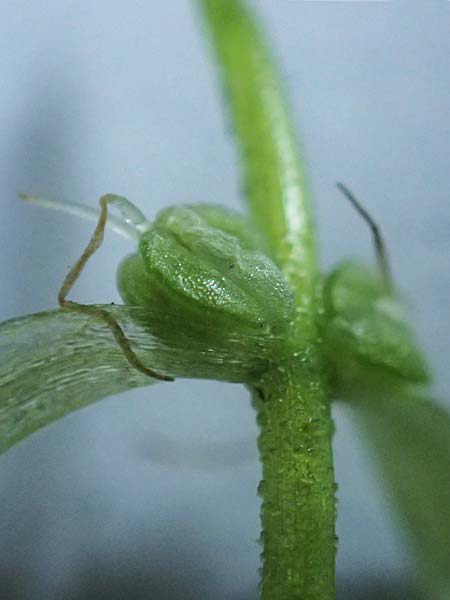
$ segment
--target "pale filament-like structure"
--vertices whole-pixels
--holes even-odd
[[[139,209],[124,197],[111,194],[108,194],[111,204],[115,204],[122,214],[123,219],[117,217],[108,213],[106,224],[107,227],[116,233],[128,239],[138,242],[142,234],[150,227],[150,223]],[[76,216],[85,219],[97,222],[100,215],[100,209],[88,206],[80,203],[66,202],[25,194],[21,194],[20,198],[27,203],[34,204],[45,208],[62,212]]]

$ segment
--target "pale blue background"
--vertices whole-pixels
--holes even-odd
[[[190,2],[44,0],[0,2],[0,171],[1,193],[1,319],[55,307],[58,285],[92,232],[92,224],[19,204],[15,197],[21,191],[94,204],[107,191],[125,194],[151,216],[168,203],[210,201],[240,207],[240,193],[233,146],[225,128],[215,75]],[[4,600],[39,600],[97,598],[256,599],[260,502],[256,494],[260,473],[254,442],[257,432],[246,390],[217,382],[179,382],[104,400],[35,436],[0,459],[0,597]],[[350,185],[379,221],[388,240],[397,284],[411,298],[418,336],[434,364],[437,391],[449,406],[450,209],[449,204],[450,143],[449,2],[434,0],[423,2],[318,2],[255,0],[278,54],[306,152],[314,198],[324,267],[347,255],[373,259],[368,230],[333,188],[338,179]],[[339,486],[339,536],[338,573],[342,598],[393,598],[396,584],[409,578],[412,568],[403,537],[395,533],[389,509],[370,469],[365,448],[344,407],[336,407],[336,469]],[[119,301],[114,282],[116,265],[132,246],[111,234],[76,288],[76,296],[86,302]],[[242,458],[241,463],[206,468],[213,459],[205,449],[209,443],[225,443]]]

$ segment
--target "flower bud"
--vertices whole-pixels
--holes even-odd
[[[405,309],[400,300],[387,291],[382,278],[376,273],[360,265],[353,263],[342,263],[325,279],[324,296],[326,313],[324,321],[324,348],[331,362],[350,365],[352,361],[364,367],[375,367],[384,369],[394,375],[406,380],[420,382],[427,381],[428,375],[424,359],[417,349],[405,317]]]
[[[151,315],[161,315],[161,321],[153,316],[149,327],[158,329],[158,336],[173,344],[173,337],[185,336],[191,339],[193,335],[216,346],[221,339],[225,345],[230,340],[249,340],[249,345],[256,346],[263,354],[281,337],[288,327],[294,308],[293,296],[280,270],[264,252],[264,241],[246,219],[222,208],[205,205],[193,205],[168,208],[160,213],[150,228],[142,234],[139,245],[139,253],[127,258],[120,267],[118,278],[120,292],[126,303],[135,306],[152,306]]]

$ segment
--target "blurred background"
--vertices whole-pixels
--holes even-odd
[[[236,158],[213,67],[192,0],[142,1],[20,0],[0,3],[0,57],[2,89],[0,94],[1,278],[0,316],[2,320],[55,307],[58,286],[90,236],[94,224],[18,203],[17,193],[24,192],[96,206],[99,195],[110,191],[128,196],[151,218],[163,207],[173,203],[208,201],[239,208],[242,202]],[[0,599],[9,600],[118,598],[256,600],[259,557],[259,499],[255,492],[261,475],[256,449],[257,430],[247,391],[240,386],[185,380],[112,397],[70,416],[6,453],[0,460]],[[314,198],[323,269],[349,255],[373,261],[369,230],[334,188],[338,179],[348,184],[377,219],[388,242],[396,283],[410,300],[418,339],[428,354],[435,373],[435,391],[450,408],[448,357],[450,333],[450,218],[449,191],[450,153],[449,2],[329,2],[290,0],[253,1],[278,55],[304,149]],[[392,514],[362,438],[345,406],[335,405],[335,446],[339,504],[338,597],[372,599],[415,598],[409,583],[415,570],[399,520]],[[115,286],[116,265],[134,247],[110,232],[73,293],[85,302],[120,302]]]

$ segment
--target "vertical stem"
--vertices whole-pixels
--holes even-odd
[[[286,370],[270,373],[265,388],[265,401],[256,400],[260,430],[259,446],[263,469],[263,478],[259,491],[263,499],[261,515],[263,528],[262,537],[263,549],[262,596],[264,600],[322,600],[334,598],[334,572],[335,550],[334,525],[335,521],[333,471],[330,443],[332,432],[329,404],[320,385],[320,381],[314,372],[307,373],[294,360],[284,366]]]
[[[297,295],[297,299],[303,307],[306,301],[309,309],[315,293],[316,269],[316,253],[310,205],[305,178],[299,158],[299,151],[277,73],[253,18],[240,0],[199,0],[204,10],[221,70],[223,85],[230,109],[235,133],[242,157],[247,201],[255,221],[266,234],[271,243],[274,255]]]
[[[307,188],[293,129],[276,70],[252,16],[240,0],[198,0],[206,18],[219,64],[242,160],[248,204],[252,215],[271,243],[273,255],[294,292],[297,310],[286,345],[289,350],[277,359],[258,387],[255,399],[261,433],[259,441],[263,472],[260,490],[263,500],[261,514],[263,531],[262,600],[331,600],[334,596],[335,525],[334,482],[331,444],[332,425],[317,325],[321,307],[318,290],[318,271],[313,227]]]

